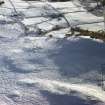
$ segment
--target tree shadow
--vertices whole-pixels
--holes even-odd
[[[59,50],[54,50],[48,53],[48,58],[53,60],[56,66],[59,67],[59,74],[60,72],[62,76],[71,77],[78,77],[82,75],[86,74],[86,73],[89,75],[93,78],[93,74],[91,74],[92,73],[90,72],[95,71],[99,72],[101,68],[100,67],[101,64],[105,63],[105,43],[100,43],[96,41],[94,41],[90,39],[78,38],[80,39],[73,39],[73,41],[71,40],[72,41],[65,39],[59,40],[56,42],[58,46],[60,46]],[[88,78],[90,77],[86,77],[84,78]],[[88,73],[90,73],[90,74],[89,74]]]
[[[71,95],[67,95],[67,94],[62,95],[53,93],[47,91],[43,91],[41,92],[43,96],[47,98],[47,99],[50,104],[51,105],[96,105],[100,101],[94,100],[82,99],[81,97],[74,95],[75,96]]]

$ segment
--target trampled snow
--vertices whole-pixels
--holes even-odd
[[[69,30],[68,24],[66,20],[62,17],[57,18],[59,13],[53,7],[58,8],[59,12],[63,12],[84,11],[82,12],[78,12],[65,14],[65,18],[66,17],[70,25],[74,26],[79,23],[81,27],[92,30],[98,30],[103,29],[104,24],[103,23],[103,18],[95,16],[92,14],[87,12],[82,6],[78,8],[73,1],[62,3],[64,2],[51,3],[47,2],[33,1],[27,2],[19,0],[12,0],[15,7],[19,14],[17,16],[13,8],[8,0],[5,0],[5,4],[0,7],[0,68],[0,105],[71,105],[105,105],[105,91],[98,85],[100,81],[100,73],[101,67],[105,62],[105,43],[100,40],[91,39],[90,37],[77,37],[73,36],[65,39],[65,35]],[[59,26],[61,28],[57,30],[52,29]],[[88,23],[97,22],[97,21],[101,23],[88,24]],[[52,35],[53,37],[48,36]]]

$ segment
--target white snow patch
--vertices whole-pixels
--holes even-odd
[[[43,90],[47,90],[52,92],[56,92],[60,94],[66,94],[71,93],[69,92],[73,90],[79,92],[80,92],[86,95],[87,96],[89,96],[97,98],[101,101],[105,102],[105,92],[100,88],[99,87],[88,84],[76,84],[66,83],[58,81],[52,80],[39,79],[37,78],[33,80],[31,79],[26,78],[26,79],[19,80],[20,83],[27,84],[35,84]]]
[[[22,53],[24,51],[20,49],[12,49],[11,52],[16,53]]]

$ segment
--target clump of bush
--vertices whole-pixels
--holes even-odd
[[[66,37],[73,36],[71,35],[80,36],[82,35],[83,36],[90,36],[91,38],[100,39],[104,41],[105,41],[105,31],[91,31],[79,28],[80,27],[74,27],[76,28],[71,28],[71,33],[70,34],[68,33],[67,32]],[[76,32],[80,33],[75,35]]]
[[[0,5],[4,4],[4,1],[0,1]]]
[[[52,38],[54,36],[51,34],[47,36],[50,38]]]
[[[104,7],[105,5],[105,0],[99,0]]]

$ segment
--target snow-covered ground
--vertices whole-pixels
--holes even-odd
[[[93,30],[101,30],[104,28],[103,17],[97,17],[83,9],[82,5],[77,2],[60,2],[54,3],[34,1],[27,2],[19,0],[12,0],[13,5],[8,1],[10,0],[5,0],[5,4],[0,7],[0,105],[71,105],[105,105],[105,91],[98,85],[100,82],[100,73],[101,67],[105,62],[105,43],[100,40],[95,40],[88,37],[77,37],[73,36],[65,39],[65,35],[69,30],[69,25],[74,26],[78,25],[86,29]],[[64,17],[60,17],[59,13],[64,13]],[[54,37],[49,37],[50,34]],[[60,28],[57,30],[54,28]]]

